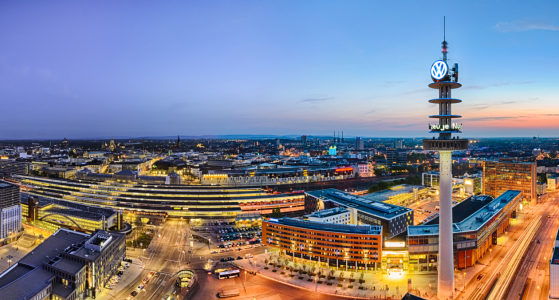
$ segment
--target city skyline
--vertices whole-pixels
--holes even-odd
[[[510,5],[505,7],[499,1],[462,4],[436,3],[426,5],[410,2],[396,6],[373,2],[283,3],[261,2],[166,4],[155,9],[145,3],[100,3],[94,6],[86,3],[0,3],[0,38],[5,46],[0,51],[0,96],[8,113],[0,120],[0,139],[61,139],[156,136],[187,135],[288,135],[331,136],[333,131],[344,131],[347,137],[428,137],[428,115],[434,107],[424,100],[437,97],[428,87],[430,63],[441,57],[442,19],[446,15],[450,63],[460,62],[460,81],[466,86],[455,95],[464,101],[459,108],[466,137],[508,137],[553,136],[553,129],[559,127],[559,109],[554,104],[559,63],[557,56],[559,24],[553,14],[559,4],[549,1],[535,3],[529,6]]]

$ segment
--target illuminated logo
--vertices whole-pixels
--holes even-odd
[[[442,60],[439,60],[434,62],[431,68],[431,75],[434,81],[435,80],[440,80],[446,76],[448,72],[448,67],[447,63]]]

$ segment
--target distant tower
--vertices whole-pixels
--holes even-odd
[[[180,136],[179,134],[176,145],[178,150],[179,149],[181,148],[181,143]]]
[[[344,143],[343,131],[342,130],[341,142]]]
[[[111,137],[111,140],[109,146],[110,151],[114,152],[116,148],[115,142],[113,137]]]
[[[438,134],[437,138],[423,140],[423,146],[424,150],[438,151],[440,162],[440,179],[439,188],[440,192],[439,233],[438,276],[438,299],[448,299],[453,296],[454,288],[453,226],[452,213],[452,152],[456,150],[467,150],[469,140],[452,137],[452,133],[460,133],[462,124],[452,123],[453,118],[461,118],[461,116],[452,114],[451,104],[463,102],[451,96],[451,90],[462,86],[458,81],[458,63],[450,71],[447,62],[447,52],[448,44],[444,38],[442,45],[443,59],[435,61],[431,67],[431,75],[433,82],[428,87],[439,90],[439,98],[429,100],[430,103],[438,104],[439,109],[438,114],[429,116],[431,118],[438,119],[438,124],[429,126],[430,132]]]
[[[66,137],[65,137],[63,141],[62,142],[62,147],[66,149],[68,148],[68,145],[69,143]]]

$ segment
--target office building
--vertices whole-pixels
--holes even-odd
[[[75,300],[90,297],[95,298],[99,291],[105,288],[112,275],[116,273],[125,255],[125,234],[102,231],[98,231],[90,235],[65,229],[60,229],[52,235],[7,270],[0,275],[0,293],[2,300],[52,299],[61,300]]]
[[[364,140],[360,137],[356,137],[355,144],[355,150],[364,150]]]
[[[13,175],[27,175],[29,171],[29,163],[24,161],[9,160],[5,159],[0,159],[0,178],[8,178],[12,176]]]
[[[343,207],[350,212],[351,220],[351,224],[362,225],[377,225],[382,226],[384,239],[390,239],[406,231],[408,226],[413,224],[413,210],[408,208],[372,200],[354,195],[334,189],[326,189],[324,190],[305,192],[305,213],[310,214],[317,211],[339,207]]]
[[[4,242],[7,239],[14,236],[22,230],[21,220],[20,191],[19,186],[3,182],[0,182],[0,244]]]
[[[309,221],[284,217],[280,219],[271,219],[262,223],[262,239],[265,244],[271,246],[273,250],[277,250],[288,259],[299,262],[306,265],[312,263],[317,264],[321,267],[329,267],[347,271],[363,271],[376,270],[380,267],[383,237],[382,232],[382,226],[333,224]]]
[[[537,180],[536,166],[536,162],[523,162],[505,161],[502,160],[498,161],[485,161],[482,163],[483,171],[483,194],[497,197],[506,191],[511,189],[523,191],[525,201],[530,201],[534,203],[537,201],[537,188],[536,184]]]
[[[408,151],[393,149],[387,149],[386,152],[386,164],[389,166],[403,165],[407,165],[407,161]]]
[[[521,191],[510,190],[495,199],[490,196],[484,195],[472,196],[452,207],[452,217],[454,222],[451,227],[452,231],[451,248],[453,254],[451,264],[453,268],[465,268],[473,266],[491,246],[499,244],[499,239],[510,225],[512,219],[516,218],[523,197]],[[440,270],[441,265],[440,244],[442,238],[440,234],[443,225],[439,216],[422,225],[408,227],[408,248],[410,256],[410,270],[427,271]]]
[[[303,145],[306,145],[307,143],[307,137],[308,136],[305,135],[301,136],[301,141]]]
[[[446,299],[454,294],[454,276],[452,230],[452,151],[468,150],[468,140],[452,136],[453,132],[457,134],[461,132],[461,124],[453,123],[453,119],[462,117],[452,112],[452,105],[462,101],[451,96],[452,89],[456,89],[462,86],[458,81],[458,64],[456,63],[451,71],[447,63],[447,43],[445,39],[442,44],[443,59],[435,61],[431,67],[431,77],[433,81],[428,87],[438,90],[439,97],[428,101],[438,105],[438,114],[429,116],[438,121],[433,125],[429,125],[430,133],[438,134],[437,138],[423,140],[423,150],[438,151],[440,160],[440,180],[439,184],[440,204],[440,230],[439,234],[440,240],[438,244],[439,250],[438,283],[438,299]]]

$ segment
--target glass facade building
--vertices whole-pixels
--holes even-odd
[[[485,161],[482,163],[483,171],[483,182],[482,186],[484,195],[487,195],[497,197],[508,190],[519,190],[523,192],[524,200],[536,203],[537,199],[537,192],[536,185],[537,179],[536,166],[536,162],[523,162],[523,163],[504,161]]]

